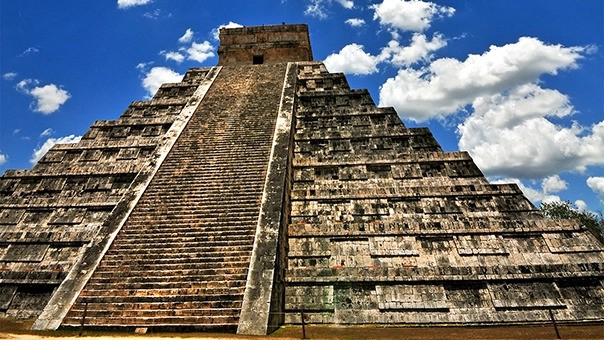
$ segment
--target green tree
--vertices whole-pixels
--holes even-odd
[[[560,202],[542,203],[540,207],[541,212],[547,217],[557,220],[564,219],[577,219],[603,243],[604,243],[604,218],[601,212],[597,214],[587,211],[581,211],[572,203],[565,201],[558,201]]]

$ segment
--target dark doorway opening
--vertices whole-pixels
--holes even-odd
[[[264,56],[262,55],[254,55],[253,58],[253,63],[254,65],[263,64],[264,62]]]

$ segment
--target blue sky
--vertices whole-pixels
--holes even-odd
[[[95,120],[118,118],[131,101],[149,98],[161,82],[177,82],[189,67],[212,66],[217,64],[215,31],[224,26],[300,23],[308,23],[315,60],[325,61],[329,71],[346,73],[352,88],[367,88],[380,106],[394,106],[408,127],[428,126],[446,151],[467,150],[491,181],[517,182],[537,207],[541,201],[566,200],[591,211],[604,210],[604,1],[598,0],[459,1],[343,0],[221,1],[116,0],[94,1],[1,0],[0,5],[1,46],[0,51],[0,174],[9,169],[29,168],[56,142],[75,142]]]

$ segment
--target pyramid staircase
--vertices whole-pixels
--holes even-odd
[[[222,69],[202,103],[182,133],[125,224],[63,322],[63,326],[78,326],[86,313],[85,324],[89,326],[193,326],[200,328],[219,326],[223,329],[237,326],[246,282],[275,122],[281,92],[273,90],[282,85],[285,65],[275,66],[233,67]]]

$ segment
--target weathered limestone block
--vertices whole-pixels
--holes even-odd
[[[328,311],[334,309],[334,287],[330,285],[331,286],[321,286],[287,287],[285,294],[286,298],[285,302],[288,309],[293,308],[302,310],[307,312],[310,311]]]
[[[561,299],[560,293],[552,283],[535,282],[529,283],[489,283],[488,288],[495,308],[500,310],[520,308],[560,308],[565,306]]]
[[[460,235],[454,237],[457,250],[460,255],[504,255],[509,254],[504,245],[503,237],[499,235],[494,235]]]
[[[543,237],[549,249],[553,253],[567,253],[590,252],[595,252],[602,251],[603,248],[592,234],[583,232],[568,232],[564,233],[544,233]]]
[[[380,310],[448,310],[448,306],[446,302],[445,293],[445,288],[441,285],[424,285],[419,284],[415,285],[408,285],[376,286],[376,292]]]
[[[41,262],[45,255],[49,247],[49,244],[11,244],[7,247],[6,252],[0,260],[2,262]]]
[[[415,236],[402,236],[394,238],[392,237],[375,236],[375,237],[370,238],[370,254],[372,257],[399,256],[419,256],[419,252],[416,248],[417,245]]]
[[[19,209],[4,209],[0,214],[0,225],[17,225],[25,213],[23,210]]]

